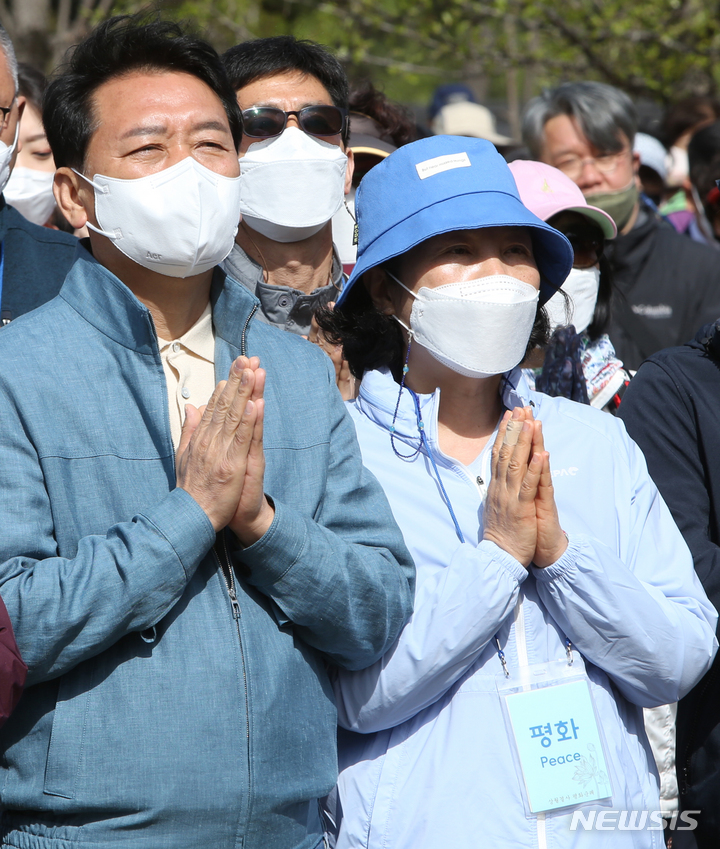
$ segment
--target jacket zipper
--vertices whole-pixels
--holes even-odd
[[[220,532],[222,547],[218,544],[221,540],[216,540],[214,550],[231,603],[232,609],[232,616],[235,623],[240,647],[246,714],[247,766],[248,808],[248,819],[251,795],[250,791],[251,783],[249,740],[250,735],[249,722],[249,699],[245,658],[243,642],[240,629],[241,608],[237,596],[234,574],[228,552],[226,534],[224,530]]]
[[[239,622],[241,611],[236,592],[234,573],[232,569],[228,552],[225,531],[221,532],[222,546],[221,550],[216,542],[215,552],[232,606],[232,615],[235,622],[240,645],[243,670],[243,678],[246,707],[246,733],[249,741],[249,703],[244,651]]]
[[[250,321],[251,321],[258,308],[258,303],[254,304],[252,309],[246,320],[242,333],[241,338],[241,356],[247,356],[246,351],[246,335]]]

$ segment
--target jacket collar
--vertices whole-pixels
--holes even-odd
[[[118,278],[96,260],[82,242],[77,247],[75,259],[59,294],[78,314],[101,333],[121,345],[142,354],[156,356],[158,351],[157,337],[150,312]],[[211,301],[213,308],[213,321],[216,335],[239,349],[242,342],[243,329],[257,301],[242,285],[216,267],[211,288]]]
[[[359,410],[371,420],[386,430],[394,427],[395,437],[415,449],[418,445],[419,435],[416,407],[410,390],[404,387],[400,395],[400,388],[387,368],[365,372],[356,403]],[[515,368],[504,375],[500,385],[500,392],[505,408],[512,409],[517,406],[527,406],[530,402],[530,391],[521,369]],[[438,415],[440,392],[439,387],[433,394],[417,395],[426,437],[434,452],[440,454],[438,443]],[[397,416],[393,422],[397,404]]]

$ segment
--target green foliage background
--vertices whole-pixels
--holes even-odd
[[[544,87],[568,79],[588,78],[611,82],[631,94],[663,103],[687,93],[716,93],[720,79],[720,0],[522,0],[257,0],[159,0],[154,4],[164,16],[192,21],[220,51],[246,38],[286,33],[323,42],[340,56],[353,80],[369,77],[392,98],[409,103],[427,103],[432,90],[441,82],[464,80],[476,89],[479,96],[524,101]],[[50,71],[66,48],[107,15],[147,8],[147,3],[136,0],[0,0],[0,18],[16,41],[19,54]]]

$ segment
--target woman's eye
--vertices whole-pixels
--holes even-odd
[[[36,151],[32,153],[33,157],[39,160],[44,161],[48,160],[52,156],[52,152],[48,149],[47,151]]]
[[[517,256],[527,257],[531,257],[532,255],[530,248],[521,244],[513,245],[508,248],[508,252]]]

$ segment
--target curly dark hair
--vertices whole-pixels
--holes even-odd
[[[372,118],[382,128],[383,134],[379,137],[399,147],[416,140],[417,136],[417,129],[411,113],[402,105],[392,101],[381,91],[375,88],[370,81],[365,80],[351,91],[349,101],[349,110]]]
[[[354,377],[361,380],[365,371],[386,367],[390,369],[396,381],[400,383],[406,348],[406,343],[400,326],[396,320],[379,312],[374,305],[368,292],[361,279],[356,282],[339,308],[334,310],[324,307],[317,311],[315,317],[319,326],[333,345],[343,345],[344,356]],[[523,360],[528,357],[533,349],[539,346],[543,347],[548,343],[550,326],[547,313],[543,306],[538,306],[535,319]],[[397,257],[382,267],[394,274],[401,257]]]

